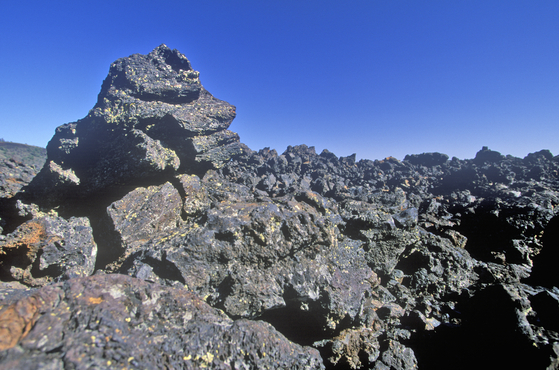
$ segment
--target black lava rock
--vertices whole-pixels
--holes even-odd
[[[59,127],[49,145],[47,163],[27,187],[0,199],[0,215],[4,234],[0,236],[0,366],[8,368],[267,368],[390,369],[485,368],[559,368],[559,329],[555,319],[559,310],[559,281],[554,271],[558,255],[559,160],[545,149],[522,158],[502,155],[485,147],[472,159],[459,160],[437,152],[408,155],[405,159],[357,160],[355,155],[340,158],[326,150],[319,154],[307,145],[291,146],[281,155],[271,148],[252,151],[228,128],[235,115],[235,107],[215,98],[201,86],[197,74],[183,55],[162,45],[147,55],[135,55],[113,62],[95,106],[84,119]]]

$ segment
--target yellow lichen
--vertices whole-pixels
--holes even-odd
[[[103,298],[99,297],[95,298],[96,297],[90,297],[89,299],[89,303],[94,304],[101,304],[99,303],[103,302]]]

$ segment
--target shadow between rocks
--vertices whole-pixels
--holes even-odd
[[[285,291],[284,298],[286,303],[285,307],[266,311],[263,315],[258,318],[269,323],[291,341],[304,346],[312,346],[315,342],[338,335],[341,330],[347,326],[344,322],[338,324],[338,329],[334,330],[325,327],[320,311],[322,310],[320,300],[314,301],[303,302],[297,299],[295,291],[290,289]]]
[[[442,324],[432,331],[418,331],[406,344],[414,350],[420,369],[440,370],[449,368],[456,369],[545,369],[549,364],[542,352],[549,351],[547,347],[537,348],[518,330],[518,320],[514,303],[503,287],[497,286],[491,286],[479,291],[471,299],[465,299],[457,305],[456,310],[461,313],[461,325]]]

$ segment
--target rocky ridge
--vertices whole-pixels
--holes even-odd
[[[0,366],[7,368],[232,368],[423,369],[456,368],[559,368],[559,329],[556,318],[559,308],[559,281],[553,271],[558,251],[559,158],[544,149],[520,159],[483,148],[474,159],[462,160],[439,153],[412,154],[403,159],[355,160],[355,156],[341,157],[303,145],[290,147],[281,155],[267,148],[255,152],[239,141],[238,135],[228,130],[236,108],[206,92],[185,56],[163,45],[148,54],[125,57],[112,64],[96,105],[83,120],[58,127],[47,148],[48,162],[23,191],[3,198],[0,214],[5,226],[0,241],[2,292],[0,311]]]

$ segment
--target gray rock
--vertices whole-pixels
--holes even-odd
[[[0,252],[3,256],[2,274],[6,277],[34,286],[41,286],[53,281],[62,280],[82,276],[88,276],[93,273],[97,255],[97,246],[93,238],[92,229],[87,218],[71,218],[67,220],[51,215],[44,215],[25,222],[0,242]]]
[[[232,320],[218,310],[211,307],[194,294],[183,288],[169,288],[121,275],[100,275],[84,278],[78,278],[45,287],[30,295],[0,309],[0,362],[3,367],[14,369],[40,368],[45,369],[61,369],[70,367],[78,369],[95,368],[191,369],[208,367],[216,369],[251,368],[324,369],[318,350],[291,343],[271,326],[263,321]]]
[[[435,153],[412,154],[403,161],[392,158],[356,161],[356,156],[339,157],[325,149],[320,155],[307,145],[289,146],[282,155],[268,148],[253,152],[228,130],[235,108],[205,92],[186,57],[161,45],[149,54],[120,59],[112,65],[94,109],[82,120],[59,127],[48,148],[48,163],[25,191],[0,201],[3,281],[1,312],[15,312],[15,304],[31,296],[34,301],[0,323],[6,334],[0,364],[30,368],[78,367],[83,354],[84,366],[108,367],[105,361],[131,367],[304,367],[400,369],[475,368],[554,368],[558,362],[558,331],[554,320],[559,306],[556,270],[559,193],[559,160],[545,149],[520,159],[483,148],[471,161]],[[92,234],[98,247],[95,279],[72,278],[83,263],[89,275],[94,262],[79,259],[91,251]],[[52,285],[46,297],[16,284],[38,285],[69,278],[64,284]],[[36,317],[33,307],[57,307],[65,301],[69,310]],[[208,319],[184,319],[200,309]],[[44,235],[55,235],[59,244],[47,243]],[[118,272],[137,278],[102,275]],[[65,270],[54,262],[69,261]],[[80,221],[89,218],[92,230]],[[142,336],[152,343],[136,343]],[[149,354],[136,359],[137,351]]]
[[[46,165],[30,185],[26,196],[45,206],[55,206],[67,201],[69,197],[83,197],[117,188],[124,185],[179,171],[203,174],[207,169],[221,166],[233,156],[241,151],[238,135],[226,130],[235,116],[235,107],[214,97],[204,89],[199,80],[199,73],[193,70],[186,56],[162,44],[147,55],[136,54],[113,63],[103,84],[97,103],[87,116],[79,121],[58,127],[54,136],[47,147],[48,156]]]

